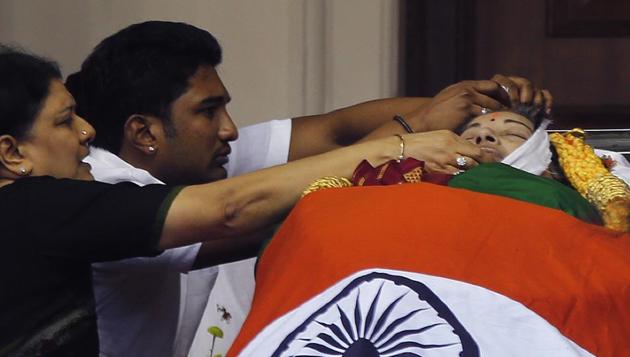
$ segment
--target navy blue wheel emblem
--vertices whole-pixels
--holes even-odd
[[[382,357],[456,356],[467,357],[479,356],[479,349],[476,343],[447,306],[425,284],[400,276],[374,272],[358,278],[349,283],[339,294],[311,315],[284,339],[272,356],[318,357],[329,356],[356,357]]]

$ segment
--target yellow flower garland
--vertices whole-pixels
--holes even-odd
[[[564,134],[554,133],[550,135],[550,140],[555,147],[558,154],[559,162],[570,184],[584,197],[597,208],[601,215],[607,228],[622,232],[628,232],[630,227],[629,223],[630,209],[630,189],[624,181],[610,173],[601,160],[590,146],[584,142],[585,134],[582,129],[574,129]]]

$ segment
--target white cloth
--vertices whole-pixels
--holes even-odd
[[[552,155],[550,147],[551,146],[546,129],[551,122],[548,120],[544,120],[539,127],[526,142],[519,147],[502,160],[502,162],[516,168],[526,171],[535,175],[540,175],[548,168],[551,161]],[[615,164],[611,169],[611,173],[620,178],[630,185],[630,162],[621,154],[613,151],[597,149],[594,150],[597,156],[602,157],[606,155],[610,157],[614,160]]]
[[[338,356],[348,351],[348,341],[357,341],[356,332],[362,330],[360,337],[367,341],[381,341],[374,344],[384,356],[500,356],[523,357],[536,356],[559,357],[593,357],[590,352],[580,347],[542,317],[520,302],[484,287],[453,279],[414,272],[375,268],[357,272],[339,281],[292,310],[279,317],[260,331],[238,355],[243,357],[276,356],[280,357],[299,356]],[[389,276],[362,280],[373,273],[380,273]],[[335,352],[322,353],[324,349]],[[337,330],[331,330],[330,325],[335,326]],[[382,329],[373,326],[380,324]],[[403,278],[411,283],[405,284]],[[370,320],[369,313],[374,314]]]
[[[608,156],[613,159],[615,163],[610,172],[627,183],[626,184],[630,185],[630,162],[621,154],[617,152],[607,150],[593,149],[598,157]]]
[[[536,175],[542,174],[550,166],[552,155],[548,134],[546,130],[551,121],[545,119],[528,140],[502,160],[503,163],[530,173]]]
[[[101,356],[185,356],[190,348],[205,306],[218,274],[222,276],[221,281],[229,282],[227,287],[219,286],[218,299],[222,301],[221,294],[242,294],[243,302],[235,308],[248,312],[253,290],[253,273],[247,277],[238,276],[235,281],[231,275],[231,268],[223,269],[212,267],[181,275],[189,271],[195,260],[200,244],[167,250],[159,256],[151,258],[135,258],[112,262],[93,264],[93,278]],[[287,162],[290,141],[291,119],[266,122],[244,128],[240,132],[239,139],[232,144],[232,152],[227,169],[229,175],[235,175]],[[128,181],[141,185],[162,183],[144,170],[137,169],[116,156],[104,150],[92,148],[89,156],[84,160],[92,165],[92,173],[97,181],[112,183]],[[232,320],[231,324],[240,326],[243,322]],[[242,264],[254,265],[252,260]]]

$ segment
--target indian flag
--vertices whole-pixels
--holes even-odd
[[[229,354],[245,356],[523,356],[630,356],[630,237],[580,220],[559,210],[503,197],[425,183],[404,185],[331,189],[310,194],[297,205],[262,255],[257,268],[257,284],[252,309]]]

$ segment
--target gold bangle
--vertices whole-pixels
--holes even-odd
[[[398,162],[402,161],[404,158],[405,145],[405,141],[402,135],[398,134],[394,134],[400,139],[400,152],[396,160]]]

